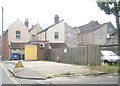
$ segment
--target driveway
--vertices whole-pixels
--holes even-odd
[[[60,63],[48,61],[22,61],[22,62],[24,66],[33,70],[37,72],[41,75],[47,77],[53,75],[62,74],[66,74],[66,75],[70,73],[76,74],[80,74],[85,73],[83,74],[87,73],[88,75],[88,72],[92,71],[91,70],[84,66],[73,65],[71,64]],[[17,61],[14,62],[17,63]]]

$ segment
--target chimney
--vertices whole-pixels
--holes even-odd
[[[27,20],[26,18],[24,24],[27,28],[29,25],[28,18]]]
[[[59,23],[59,16],[57,15],[55,15],[54,20],[55,24]]]

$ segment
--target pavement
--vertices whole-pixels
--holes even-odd
[[[24,67],[19,68],[15,68],[15,67],[18,62],[19,61],[4,61],[2,62],[5,67],[7,68],[10,73],[17,78],[29,79],[33,79],[44,80],[49,78],[53,78],[53,76],[58,77],[60,76],[58,75],[65,75],[69,76],[71,74],[79,74],[77,75],[87,74],[92,71],[84,66],[81,66],[69,64],[60,63],[56,62],[44,61],[25,61],[21,60],[21,64],[22,63]]]
[[[18,61],[14,61],[13,63],[13,61],[9,62],[10,61],[5,61],[1,63],[5,66],[3,67],[7,67],[5,68],[9,70],[7,71],[10,72],[13,76],[17,78],[28,79],[33,79],[44,80],[44,77],[41,76],[43,75],[41,75],[35,71],[32,70],[24,66],[25,67],[19,68],[15,68],[16,65]]]

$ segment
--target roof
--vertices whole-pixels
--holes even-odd
[[[36,25],[35,25],[31,27],[28,31],[29,32],[33,30]]]
[[[8,32],[8,30],[4,31],[3,32],[3,38]]]
[[[112,22],[108,22],[106,23],[101,24],[93,26],[92,26],[88,28],[83,28],[81,29],[79,28],[81,31],[80,35],[82,33],[86,33],[94,31],[102,27],[107,24],[111,23]]]
[[[80,30],[86,29],[97,26],[100,24],[96,21],[90,21],[89,23],[78,27]]]
[[[49,43],[51,48],[67,48],[67,45],[64,43]]]
[[[12,49],[13,48],[21,48],[23,46],[27,44],[28,43],[23,43],[11,42]]]
[[[37,33],[36,35],[37,35],[41,33],[46,31],[52,27],[53,27],[63,21],[65,20],[61,20],[60,22],[49,26],[43,30]]]
[[[32,31],[38,24],[40,26],[38,23],[37,24],[31,27],[28,31],[28,32]]]
[[[83,33],[91,32],[96,30],[102,27],[108,23],[105,23],[94,27],[93,27],[82,30],[80,31]]]
[[[11,27],[15,28],[13,26],[15,25],[20,25],[27,29],[28,31],[28,27],[25,26],[21,20],[18,19],[12,23],[7,29],[8,31]],[[16,26],[16,27],[17,27],[18,26]]]

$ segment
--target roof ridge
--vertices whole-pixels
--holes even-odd
[[[59,23],[55,24],[53,24],[49,26],[43,30],[37,33],[36,35],[37,35],[43,32],[48,30],[50,28],[60,23],[63,21],[64,21],[64,19],[60,21],[59,22]]]
[[[89,32],[94,31],[104,26],[104,25],[110,23],[108,22],[106,23],[100,24],[97,26],[92,27],[82,30],[82,33],[86,33]]]

